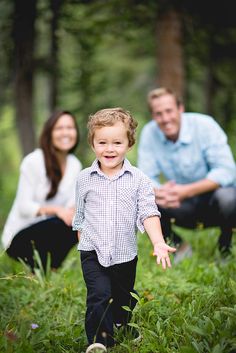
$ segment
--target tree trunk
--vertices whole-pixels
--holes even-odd
[[[58,97],[58,70],[59,72],[58,63],[58,36],[57,38],[58,23],[60,11],[61,6],[63,1],[61,0],[51,0],[50,2],[50,6],[52,14],[51,29],[51,37],[50,56],[49,60],[50,66],[50,80],[49,101],[49,105],[50,111],[52,111],[56,108]]]
[[[168,87],[176,91],[179,95],[183,96],[184,92],[184,66],[183,62],[182,41],[182,30],[181,19],[180,15],[177,11],[173,10],[168,10],[163,13],[159,18],[157,24],[157,44],[158,52],[157,56],[158,64],[158,78],[157,80],[158,86],[163,86]]]
[[[15,102],[16,124],[22,149],[23,155],[27,154],[33,150],[35,146],[35,134],[33,120],[33,87],[34,65],[34,60],[33,56],[34,52],[35,28],[34,27],[36,15],[36,4],[37,0],[23,0],[25,1],[14,0],[14,23],[13,30],[15,70],[14,75],[14,92]]]

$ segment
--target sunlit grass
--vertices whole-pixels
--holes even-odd
[[[136,285],[140,298],[135,309],[132,322],[138,327],[143,337],[142,341],[135,345],[126,337],[119,337],[119,344],[109,351],[115,353],[139,352],[144,353],[206,353],[234,353],[236,348],[236,262],[236,248],[234,244],[232,256],[226,261],[222,261],[216,249],[218,233],[215,229],[192,231],[183,231],[179,229],[186,240],[192,243],[193,251],[193,256],[165,271],[156,265],[151,246],[146,235],[138,234],[139,250],[139,256]],[[35,352],[50,353],[80,353],[85,352],[86,344],[86,338],[84,330],[84,320],[86,291],[82,276],[78,252],[74,248],[69,255],[61,269],[56,272],[50,272],[46,275],[40,272],[33,276],[23,264],[14,262],[3,253],[0,258],[0,295],[1,324],[0,352],[31,353]]]

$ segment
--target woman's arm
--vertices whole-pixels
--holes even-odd
[[[53,205],[46,205],[40,207],[37,213],[38,216],[45,215],[55,215],[59,218],[63,220],[68,226],[71,226],[75,210],[74,208],[67,208],[59,206]]]

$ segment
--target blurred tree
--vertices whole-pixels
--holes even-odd
[[[157,82],[159,86],[165,86],[170,87],[177,92],[180,96],[184,96],[185,80],[185,74],[183,58],[183,40],[182,21],[181,13],[173,8],[162,9],[157,19],[157,29],[156,40],[158,52],[157,58],[157,62],[158,72]]]
[[[14,17],[13,30],[14,52],[14,96],[15,102],[16,122],[22,148],[24,155],[32,151],[35,145],[35,133],[33,121],[33,116],[34,112],[33,107],[33,81],[35,68],[34,63],[35,28],[36,8],[37,0],[27,0],[23,1],[14,0]]]
[[[59,27],[60,11],[62,6],[63,0],[50,0],[51,18],[51,24],[50,28],[51,36],[50,44],[49,59],[50,75],[49,86],[50,84],[49,93],[49,108],[51,112],[56,108],[58,99],[58,86],[59,60],[58,58],[59,48],[58,31]]]
[[[145,97],[147,91],[157,85],[167,85],[174,88],[185,97],[186,108],[222,115],[222,122],[230,127],[236,110],[235,103],[235,95],[232,91],[235,84],[234,72],[235,62],[234,46],[236,41],[235,24],[231,7],[228,3],[222,8],[219,4],[214,4],[214,11],[202,1],[195,2],[172,0],[102,0],[31,0],[24,0],[30,5],[23,9],[23,2],[15,0],[11,2],[2,1],[0,5],[3,14],[9,15],[8,22],[2,17],[3,22],[8,24],[8,30],[0,34],[5,44],[10,42],[7,37],[11,24],[9,8],[13,2],[15,8],[14,23],[14,56],[9,49],[0,53],[4,68],[0,70],[1,82],[9,82],[9,66],[14,59],[14,90],[17,126],[25,155],[34,146],[34,112],[39,110],[40,116],[44,117],[45,107],[49,112],[58,105],[74,111],[79,117],[81,128],[84,132],[88,114],[104,106],[121,105],[138,113],[140,117],[147,115]],[[82,139],[82,147],[86,150],[85,133]],[[34,87],[34,76],[41,79]],[[33,102],[35,91],[37,100]],[[8,54],[11,60],[5,60]]]
[[[215,2],[213,7],[201,0],[202,1],[194,2],[185,1],[182,11],[184,14],[184,49],[186,61],[186,69],[187,79],[186,92],[188,99],[189,110],[200,109],[216,117],[216,118],[229,133],[233,132],[233,124],[236,128],[235,122],[236,104],[235,86],[236,82],[235,70],[236,58],[236,22],[232,2],[226,1],[223,7],[221,3]]]
[[[0,4],[1,5],[0,10],[0,99],[1,103],[0,108],[0,112],[4,107],[5,103],[10,100],[11,95],[9,93],[11,85],[12,75],[11,76],[12,56],[12,43],[10,39],[11,35],[12,27],[13,8],[12,3],[6,0],[2,0]]]

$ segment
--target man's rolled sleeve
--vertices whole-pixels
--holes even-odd
[[[208,139],[208,145],[206,149],[206,158],[208,162],[210,168],[208,173],[206,177],[211,180],[224,187],[230,186],[235,184],[236,174],[236,167],[232,153],[230,148],[227,142],[227,138],[225,134],[219,127],[214,129],[215,133],[214,136],[210,135]]]
[[[208,173],[206,178],[218,184],[222,187],[226,187],[235,185],[236,174],[236,170],[234,169],[225,169],[217,168],[219,169],[214,169],[212,170]]]

